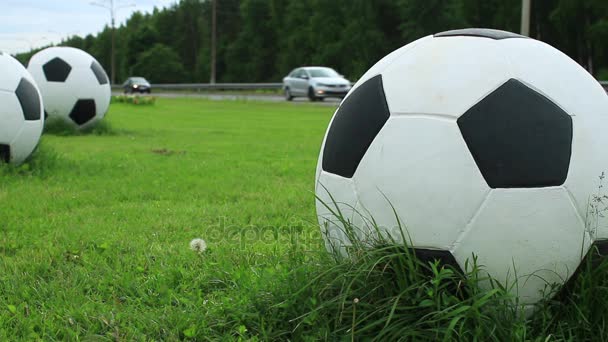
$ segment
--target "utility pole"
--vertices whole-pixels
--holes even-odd
[[[106,9],[110,12],[111,22],[111,85],[115,84],[115,30],[115,17],[117,10],[124,8],[130,7],[134,7],[136,4],[131,4],[125,5],[115,6],[115,0],[97,0],[99,1],[89,3],[92,5],[101,7]]]
[[[530,27],[531,5],[531,0],[522,0],[521,24],[521,34],[525,36],[529,36],[530,34]]]
[[[111,66],[111,85],[117,84],[115,82],[115,69],[116,71],[115,64],[115,21],[114,10],[112,10],[111,13]],[[109,0],[112,4],[113,7],[113,0]]]
[[[211,49],[211,57],[210,80],[210,84],[215,84],[216,80],[216,43],[217,29],[216,25],[217,25],[216,19],[217,13],[217,0],[212,0],[212,26]]]

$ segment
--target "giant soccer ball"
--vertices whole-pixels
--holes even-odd
[[[473,255],[492,277],[508,286],[516,284],[520,303],[531,305],[541,299],[545,285],[562,283],[569,279],[593,244],[602,244],[608,241],[608,227],[585,223],[590,196],[598,191],[598,176],[608,169],[608,97],[596,80],[563,53],[542,42],[507,32],[482,29],[466,29],[445,32],[422,38],[391,53],[376,64],[358,81],[336,111],[325,136],[316,173],[317,212],[328,246],[343,247],[350,243],[334,214],[338,211],[355,226],[360,237],[373,235],[372,217],[383,232],[398,240],[406,235],[417,254],[438,259],[463,270]],[[406,231],[401,231],[397,216]]]
[[[18,164],[22,162],[33,152],[39,141],[42,131],[44,122],[42,100],[37,87],[32,77],[28,72],[17,60],[5,53],[0,52],[0,161]]]
[[[52,118],[60,118],[80,129],[92,126],[104,117],[109,107],[111,92],[109,81],[106,73],[99,63],[89,54],[81,50],[69,47],[52,47],[41,51],[34,55],[29,62],[28,69],[38,84],[44,100],[45,114]]]

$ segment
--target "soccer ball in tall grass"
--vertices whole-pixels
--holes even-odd
[[[31,75],[17,60],[5,53],[0,52],[0,161],[20,164],[30,155],[37,145],[41,135],[44,122],[42,100],[38,89]]]
[[[81,50],[69,47],[52,47],[43,50],[34,55],[29,61],[28,68],[40,88],[45,106],[45,114],[52,118],[59,118],[71,124],[80,129],[92,126],[104,117],[109,107],[111,92],[109,81],[106,73],[99,63],[89,54]]]
[[[608,239],[608,228],[596,225],[588,211],[589,201],[598,190],[598,176],[608,169],[608,97],[596,80],[566,55],[542,42],[507,32],[482,29],[466,29],[445,32],[422,38],[391,53],[378,62],[358,81],[337,110],[326,133],[316,173],[317,212],[328,245],[340,247],[351,243],[336,215],[352,222],[360,239],[373,235],[375,228],[397,240],[405,238],[419,255],[440,260],[462,269],[476,256],[478,265],[497,280],[512,287],[523,304],[533,304],[541,298],[545,285],[562,284],[572,275],[592,245]]]

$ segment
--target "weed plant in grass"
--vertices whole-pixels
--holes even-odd
[[[373,221],[367,221],[376,230],[374,236],[359,237],[357,230],[342,214],[338,205],[334,203],[323,203],[332,214],[349,242],[348,249],[333,243],[333,259],[327,263],[328,268],[314,276],[294,297],[306,303],[306,297],[314,298],[314,308],[293,320],[299,330],[311,329],[306,335],[319,331],[320,325],[330,340],[417,340],[433,341],[442,340],[493,340],[497,341],[518,340],[525,336],[526,329],[525,316],[515,303],[508,289],[495,285],[490,291],[479,288],[477,284],[486,277],[475,262],[466,266],[464,274],[448,265],[442,265],[436,260],[421,261],[407,244],[408,238],[402,234],[400,242],[382,234]],[[290,303],[294,308],[301,305]]]
[[[553,340],[592,341],[608,341],[608,327],[606,323],[608,319],[606,309],[608,305],[608,261],[604,250],[603,254],[594,246],[586,259],[567,287],[561,289],[554,298],[550,298],[539,304],[537,312],[528,323],[532,332],[530,336],[551,336]]]
[[[250,340],[254,341],[287,340],[493,340],[497,341],[606,340],[607,263],[586,264],[569,291],[540,304],[538,313],[527,321],[512,304],[508,291],[499,287],[484,291],[475,286],[483,265],[469,265],[464,276],[449,267],[418,261],[405,244],[381,238],[349,248],[350,258],[326,252],[316,219],[311,189],[321,140],[333,110],[328,107],[241,101],[226,102],[185,99],[160,99],[155,106],[112,105],[107,119],[111,134],[45,134],[35,155],[23,166],[0,166],[0,340]],[[192,251],[189,244],[195,237],[204,239],[208,248]],[[341,218],[345,227],[352,230],[349,222]]]
[[[572,341],[608,341],[605,309],[608,302],[608,261],[596,247],[592,249],[571,281],[554,296],[548,297],[537,305],[531,315],[519,306],[512,294],[516,284],[510,284],[507,289],[483,272],[483,265],[477,265],[476,260],[466,266],[464,274],[448,265],[441,265],[438,261],[420,260],[407,244],[408,238],[404,234],[398,242],[388,236],[383,236],[373,220],[366,221],[377,232],[372,236],[361,237],[350,221],[344,218],[338,205],[325,203],[350,243],[347,248],[333,244],[333,259],[326,258],[322,264],[326,269],[313,271],[308,282],[291,296],[286,296],[282,305],[287,310],[293,310],[288,321],[294,323],[291,338],[297,340],[314,335],[327,340],[405,341]],[[554,294],[556,289],[552,284],[547,284],[547,294]],[[490,288],[480,288],[479,283],[484,280],[490,282]]]

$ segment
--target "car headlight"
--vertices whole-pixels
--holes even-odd
[[[325,87],[327,87],[329,85],[321,83],[317,83],[316,86]]]
[[[138,85],[134,84],[136,85],[133,85],[133,88],[138,88]]]

